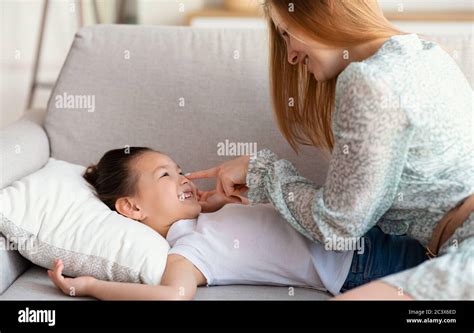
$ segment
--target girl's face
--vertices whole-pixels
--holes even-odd
[[[314,75],[317,81],[321,82],[326,81],[338,75],[348,63],[344,64],[343,49],[328,45],[304,35],[304,33],[286,23],[281,15],[276,10],[272,9],[270,11],[273,22],[277,30],[286,43],[287,50],[288,62],[293,65],[301,63],[305,64],[308,71]]]
[[[146,152],[139,156],[132,162],[131,169],[137,176],[136,189],[136,195],[128,199],[132,205],[135,205],[135,210],[131,212],[137,215],[129,214],[123,214],[129,217],[139,220],[160,233],[160,234],[165,235],[170,226],[175,222],[181,219],[196,218],[201,211],[201,207],[197,199],[197,191],[195,185],[184,176],[180,168],[172,159],[165,155],[157,152]]]

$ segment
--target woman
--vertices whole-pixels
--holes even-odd
[[[414,34],[404,34],[392,26],[384,17],[376,1],[366,0],[341,1],[319,0],[280,1],[268,0],[265,5],[270,31],[270,63],[272,98],[279,128],[294,149],[300,144],[309,144],[329,150],[332,155],[326,182],[321,188],[300,176],[291,164],[265,149],[250,157],[244,156],[207,170],[191,173],[188,178],[217,177],[216,190],[230,196],[247,190],[251,203],[270,201],[292,226],[311,240],[327,244],[328,240],[358,238],[376,224],[389,234],[408,234],[425,245],[432,259],[416,267],[357,288],[336,298],[345,299],[474,299],[474,213],[474,180],[472,127],[472,89],[454,61],[436,44],[422,39]]]

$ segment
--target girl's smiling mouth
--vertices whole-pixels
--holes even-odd
[[[191,191],[183,191],[178,194],[178,198],[181,202],[182,201],[189,199],[194,199],[195,197],[193,192]]]

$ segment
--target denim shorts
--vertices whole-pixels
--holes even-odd
[[[407,236],[401,235],[392,235],[386,234],[377,226],[369,230],[367,234],[364,236],[363,253],[354,252],[351,267],[348,275],[341,289],[341,293],[385,276],[409,269],[420,264],[429,258],[426,255],[426,249],[416,240]]]

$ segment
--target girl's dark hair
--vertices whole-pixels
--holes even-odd
[[[86,170],[83,176],[87,182],[93,186],[96,192],[97,197],[107,205],[112,210],[116,211],[115,204],[117,199],[126,196],[135,195],[137,175],[131,172],[131,162],[140,155],[146,152],[153,152],[153,149],[145,147],[125,147],[127,148],[110,150],[103,155],[98,164],[89,166]]]

